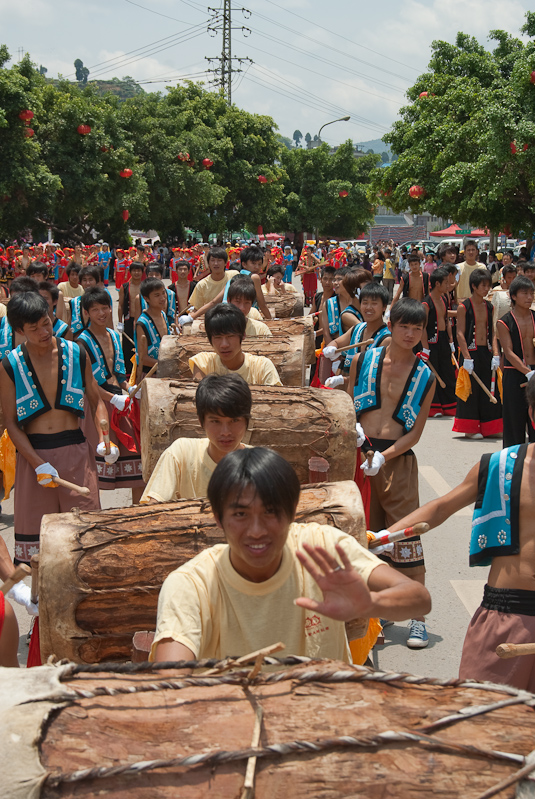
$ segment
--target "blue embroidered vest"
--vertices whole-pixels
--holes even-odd
[[[373,410],[381,407],[380,386],[382,366],[386,350],[382,348],[371,348],[359,356],[357,371],[357,379],[354,390],[354,404],[357,418],[364,412]],[[409,432],[413,428],[427,393],[434,384],[434,378],[428,366],[420,359],[416,358],[397,406],[392,416],[404,429],[404,434]]]
[[[98,385],[101,386],[106,384],[112,376],[108,366],[107,360],[100,344],[89,328],[83,331],[78,338],[78,342],[82,342],[88,351],[92,368],[93,375]],[[120,384],[125,378],[126,372],[124,360],[119,334],[114,330],[106,328],[111,338],[114,354],[113,372]]]
[[[155,359],[158,359],[159,347],[161,342],[161,338],[157,328],[152,319],[147,312],[143,312],[139,317],[136,323],[136,331],[137,329],[137,324],[142,326],[147,339],[148,349],[148,356]],[[162,312],[162,317],[165,321],[167,329],[167,334],[169,334],[170,330],[166,315]],[[135,332],[134,338],[136,347],[136,352],[138,352],[137,341],[137,336]]]
[[[50,411],[51,407],[34,372],[33,366],[25,344],[21,344],[6,356],[4,367],[15,385],[17,414],[19,423],[24,424],[46,412]],[[82,418],[84,414],[84,403],[85,383],[84,379],[85,361],[85,354],[76,343],[57,337],[58,353],[58,385],[54,408],[69,411]]]
[[[169,324],[174,323],[176,315],[176,294],[172,289],[167,288],[168,303],[167,306],[166,314]],[[142,312],[146,312],[148,307],[147,301],[144,297],[140,295],[141,299],[141,306]]]
[[[71,316],[71,329],[73,334],[77,334],[84,329],[86,325],[83,319],[81,303],[81,296],[73,298],[70,302]]]
[[[469,562],[470,566],[489,566],[495,556],[512,555],[519,553],[519,513],[520,491],[523,467],[528,445],[515,445],[491,454],[486,454],[481,459],[478,478],[478,493],[473,513]]]
[[[8,322],[7,317],[3,317],[0,321],[0,358],[3,359],[14,347],[15,337],[14,332]]]
[[[340,305],[338,296],[336,295],[327,300],[327,308],[328,324],[330,335],[335,338],[343,334],[342,322],[340,310]],[[358,319],[359,315],[358,311],[351,304],[344,309],[343,313],[353,313]]]
[[[384,325],[378,329],[372,337],[373,341],[370,347],[372,348],[376,348],[380,347],[383,340],[391,335],[390,331],[386,325]],[[364,333],[368,323],[362,322],[359,323],[353,328],[351,336],[350,345],[363,341]],[[346,351],[343,367],[344,370],[348,370],[354,357],[360,354],[359,349]]]
[[[69,326],[63,321],[56,317],[53,326],[53,330],[54,336],[59,337],[64,337],[69,330]]]

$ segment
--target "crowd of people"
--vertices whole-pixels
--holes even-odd
[[[294,654],[351,659],[343,623],[357,616],[381,619],[382,626],[409,619],[408,647],[419,649],[428,645],[425,615],[430,609],[422,544],[416,535],[370,553],[347,535],[326,525],[294,523],[300,487],[292,467],[275,452],[243,444],[252,412],[250,385],[281,386],[278,372],[269,358],[243,351],[244,338],[270,336],[271,295],[302,293],[315,327],[317,359],[310,372],[311,386],[348,392],[354,403],[358,446],[355,480],[363,498],[370,531],[403,530],[422,520],[434,526],[476,499],[470,555],[471,565],[492,564],[484,599],[470,626],[463,651],[461,677],[493,680],[535,690],[535,660],[526,657],[517,669],[493,655],[496,640],[535,641],[535,592],[529,517],[534,456],[535,360],[534,265],[509,253],[482,260],[475,242],[466,240],[463,252],[444,244],[434,255],[384,242],[364,253],[332,243],[306,243],[301,253],[287,240],[263,247],[246,242],[217,246],[193,244],[175,248],[139,244],[127,251],[97,245],[68,252],[52,245],[2,252],[0,397],[5,428],[18,454],[15,477],[15,563],[27,563],[38,550],[42,514],[78,508],[99,508],[99,490],[130,487],[133,503],[153,503],[207,496],[228,543],[209,548],[166,578],[161,593],[151,658],[162,661],[246,654],[280,638]],[[190,357],[189,368],[198,385],[195,400],[204,439],[179,438],[161,456],[147,485],[142,480],[139,435],[139,383],[156,367],[163,336],[183,333],[202,316],[208,348]],[[502,436],[504,449],[474,467],[451,495],[419,508],[417,459],[413,451],[429,417],[452,416],[453,430],[471,438]],[[4,665],[16,665],[16,656],[7,644],[14,617],[6,601],[0,651]],[[305,633],[310,612],[332,619],[313,640]],[[0,541],[0,577],[6,579],[14,567],[4,543]],[[27,586],[18,585],[10,595],[36,614]],[[64,478],[90,489],[83,498],[60,483]]]

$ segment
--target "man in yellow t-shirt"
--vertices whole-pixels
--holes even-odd
[[[357,617],[384,617],[400,621],[429,611],[430,597],[425,587],[397,572],[359,544],[350,536],[327,525],[294,523],[300,488],[297,476],[289,463],[273,451],[261,447],[232,452],[216,466],[208,487],[208,495],[217,524],[224,532],[227,543],[208,548],[170,574],[164,583],[159,597],[157,627],[150,658],[157,661],[173,661],[246,654],[278,641],[285,643],[286,654],[351,660],[344,622]]]
[[[72,260],[66,269],[68,280],[58,284],[58,289],[62,294],[64,298],[70,299],[84,295],[84,289],[80,284],[79,277],[80,267],[76,264]]]
[[[161,455],[141,498],[140,503],[170,502],[181,498],[188,499],[206,496],[209,480],[219,461],[228,453],[246,446],[241,443],[249,424],[252,401],[250,389],[246,382],[238,375],[219,375],[211,374],[201,381],[196,391],[195,402],[199,421],[207,438],[178,438]]]
[[[463,263],[459,264],[458,269],[460,270],[457,288],[457,297],[459,303],[471,296],[471,290],[469,282],[470,276],[476,269],[486,269],[485,265],[477,261],[478,255],[478,248],[476,242],[471,240],[466,242],[464,249],[464,255],[465,259]]]
[[[190,304],[197,310],[216,298],[233,276],[240,273],[236,270],[226,270],[226,265],[228,260],[228,256],[224,248],[214,247],[208,251],[208,267],[210,270],[210,275],[202,279],[196,286],[190,298]],[[188,322],[181,322],[182,325]]]
[[[265,323],[249,316],[251,312],[253,304],[256,299],[256,288],[251,278],[243,275],[239,275],[231,280],[229,287],[227,298],[228,302],[238,308],[244,313],[247,322],[245,334],[246,337],[268,336],[272,336],[271,330]]]
[[[203,379],[208,373],[225,374],[232,373],[240,375],[251,385],[282,385],[276,369],[268,358],[243,352],[241,346],[246,330],[247,321],[242,311],[231,304],[221,303],[207,312],[205,319],[205,327],[208,340],[216,352],[201,352],[189,359],[189,366],[195,379]]]

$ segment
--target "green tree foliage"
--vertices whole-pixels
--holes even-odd
[[[76,59],[74,63],[76,74],[76,79],[80,84],[86,86],[89,74],[89,69],[83,65],[83,61],[80,59]]]
[[[299,129],[295,130],[292,137],[295,143],[295,147],[298,148],[300,147],[300,143],[303,137],[303,135]]]
[[[531,233],[535,228],[535,84],[531,82],[531,75],[535,70],[535,44],[531,40],[527,44],[503,31],[493,30],[488,36],[495,46],[490,53],[472,37],[459,33],[454,44],[434,40],[429,69],[407,93],[410,103],[400,110],[401,118],[384,138],[398,155],[389,167],[375,172],[371,196],[398,212],[411,208],[415,212],[426,210],[436,215],[495,230],[511,229],[512,234]],[[535,37],[535,14],[529,12],[523,32]],[[409,188],[415,184],[422,186],[426,194],[420,199],[410,199]]]
[[[296,233],[318,231],[321,235],[348,236],[362,232],[372,220],[373,210],[367,197],[367,191],[371,173],[379,158],[373,154],[355,159],[353,144],[349,139],[331,155],[329,146],[325,144],[310,150],[296,149],[281,152],[281,164],[288,176],[285,185],[285,209],[281,215],[281,224]],[[347,196],[339,196],[347,190]]]
[[[389,163],[390,159],[388,154],[386,151],[381,153],[381,159],[383,163]]]

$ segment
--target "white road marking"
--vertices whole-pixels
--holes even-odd
[[[487,580],[451,580],[450,583],[455,592],[470,615],[472,616],[481,603],[484,587]]]
[[[441,497],[448,493],[452,490],[447,482],[434,467],[427,465],[419,465],[419,472],[439,497]],[[463,508],[453,515],[457,516],[472,517],[472,506]]]

